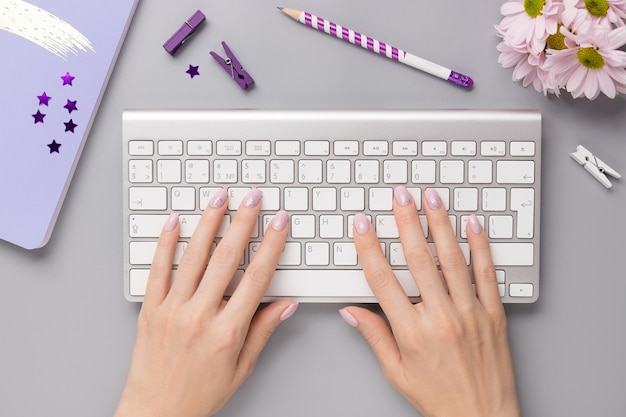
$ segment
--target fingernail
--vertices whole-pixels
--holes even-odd
[[[355,215],[354,220],[354,226],[356,230],[359,235],[363,235],[367,233],[368,232],[370,227],[370,223],[366,216],[361,213],[359,213]]]
[[[256,207],[260,201],[262,197],[262,195],[261,191],[256,188],[254,188],[250,190],[250,191],[244,199],[243,204],[245,207],[252,208]]]
[[[478,219],[473,213],[471,216],[470,214],[468,221],[470,228],[470,229],[475,235],[479,235],[483,232],[483,228]]]
[[[175,212],[172,212],[169,216],[165,223],[164,228],[167,232],[170,232],[174,230],[178,224],[179,220],[179,214]]]
[[[294,314],[297,309],[299,305],[298,303],[292,303],[286,308],[280,316],[280,320],[283,321],[287,320],[289,318]]]
[[[353,327],[357,327],[358,323],[355,317],[346,310],[342,309],[338,311],[342,317],[346,323],[347,323]]]
[[[410,204],[412,200],[410,194],[405,186],[396,186],[394,194],[395,194],[395,198],[398,204],[402,206],[406,206]]]
[[[285,211],[280,210],[274,217],[271,222],[272,229],[276,231],[280,231],[284,230],[285,226],[287,225],[288,219],[288,215],[286,211]]]
[[[209,203],[209,205],[213,208],[219,208],[223,206],[227,198],[227,190],[225,189],[221,189],[217,191],[216,191]]]
[[[425,194],[428,205],[432,210],[436,210],[441,208],[442,204],[441,199],[438,193],[435,189],[430,188],[426,189]]]

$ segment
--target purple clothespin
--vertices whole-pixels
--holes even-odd
[[[245,71],[239,62],[226,43],[222,41],[222,45],[227,56],[226,60],[213,51],[210,52],[211,55],[237,83],[242,89],[247,90],[254,82],[253,78]]]
[[[163,47],[172,57],[177,51],[195,32],[199,25],[205,21],[206,17],[200,10],[197,10],[163,45]]]

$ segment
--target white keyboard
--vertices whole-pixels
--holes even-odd
[[[129,301],[142,301],[157,239],[170,211],[180,212],[181,228],[173,272],[211,195],[221,187],[229,190],[229,207],[216,242],[222,236],[242,198],[253,186],[264,192],[258,224],[231,285],[231,292],[258,248],[266,226],[279,208],[290,213],[290,234],[273,281],[266,294],[266,302],[284,298],[307,302],[376,302],[362,273],[352,239],[353,214],[364,211],[374,223],[383,251],[409,297],[417,300],[420,293],[407,269],[391,207],[393,187],[404,183],[420,206],[425,188],[435,188],[442,198],[469,266],[471,255],[464,230],[469,215],[476,214],[489,236],[502,300],[509,303],[528,303],[537,300],[539,287],[541,151],[541,113],[534,111],[477,111],[473,110],[395,111],[290,111],[286,110],[124,111],[123,130],[124,294]],[[420,217],[430,243],[427,221]]]

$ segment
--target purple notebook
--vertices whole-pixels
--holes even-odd
[[[0,0],[0,151],[0,238],[28,249],[38,248],[46,244],[50,236],[95,115],[138,0],[113,0],[92,2],[81,0]]]

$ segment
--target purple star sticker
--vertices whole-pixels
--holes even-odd
[[[189,74],[191,78],[193,78],[198,75],[200,75],[199,70],[198,72],[199,66],[197,66],[189,65],[189,69],[185,72],[188,74]]]
[[[55,153],[53,152],[60,153],[59,150],[59,149],[62,145],[58,143],[53,139],[52,143],[46,145],[48,146],[50,150],[50,154]]]
[[[34,124],[41,123],[43,124],[44,122],[44,117],[47,115],[42,113],[38,110],[37,113],[32,115],[32,116],[34,119]]]
[[[45,93],[47,92],[43,92],[43,94],[36,97],[39,99],[39,103],[40,107],[42,105],[48,106],[49,102],[52,98]]]
[[[78,125],[75,124],[71,118],[68,122],[64,122],[65,128],[65,132],[71,131],[70,132],[74,133],[74,130]]]
[[[66,72],[66,74],[60,77],[63,81],[63,86],[68,85],[73,86],[72,81],[76,78],[73,76],[68,72]]]
[[[68,99],[67,102],[67,104],[63,107],[67,109],[69,113],[72,113],[72,111],[77,111],[78,109],[76,106],[77,101],[72,101]]]

